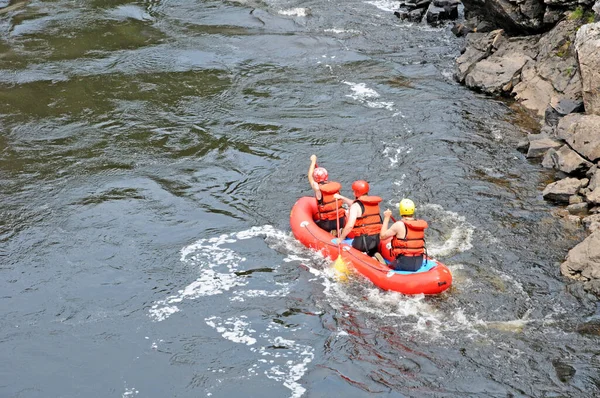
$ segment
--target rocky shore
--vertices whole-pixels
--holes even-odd
[[[557,181],[548,185],[542,193],[544,198],[564,208],[562,216],[582,225],[590,233],[585,240],[570,250],[561,266],[562,275],[582,282],[585,290],[600,296],[600,21],[600,0],[463,0],[466,21],[454,24],[453,33],[466,36],[464,49],[457,61],[456,79],[469,88],[493,95],[513,97],[539,120],[539,131],[529,135],[519,148],[530,158],[540,158],[542,166],[556,170]]]
[[[570,250],[561,266],[561,272],[565,276],[582,282],[585,290],[600,297],[600,0],[462,0],[465,19],[459,23],[455,22],[452,31],[456,36],[466,36],[464,48],[457,60],[456,79],[471,89],[497,96],[513,97],[539,121],[539,129],[527,137],[518,147],[529,158],[540,158],[542,166],[556,171],[557,181],[549,184],[542,192],[543,198],[562,207],[561,215],[585,228],[589,234],[585,240]],[[459,0],[401,0],[396,15],[399,19],[436,25],[459,17]]]

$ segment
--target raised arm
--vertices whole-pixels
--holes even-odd
[[[313,187],[314,185],[313,173],[316,166],[317,158],[317,156],[313,154],[312,156],[311,154],[310,160],[311,162],[308,171],[308,178],[310,186]]]

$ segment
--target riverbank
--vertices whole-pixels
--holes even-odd
[[[529,134],[526,141],[518,146],[528,157],[540,159],[542,166],[556,171],[556,181],[549,184],[542,192],[543,198],[565,208],[559,214],[572,222],[581,224],[589,234],[583,241],[570,250],[561,266],[561,274],[581,282],[585,290],[600,297],[600,21],[600,1],[581,2],[576,6],[567,1],[558,1],[548,5],[541,0],[527,0],[518,5],[502,0],[488,0],[483,3],[473,0],[463,0],[466,21],[454,26],[453,33],[466,36],[464,49],[457,60],[456,79],[469,88],[495,96],[513,97],[539,121],[539,131]]]

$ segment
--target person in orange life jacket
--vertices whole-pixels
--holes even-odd
[[[388,230],[388,224],[392,213],[388,208],[384,213],[384,219],[380,234],[381,239],[392,237],[391,246],[391,257],[396,258],[389,266],[396,270],[407,271],[416,271],[421,268],[426,253],[424,235],[424,231],[428,226],[426,221],[420,220],[414,218],[415,206],[413,201],[409,199],[403,199],[399,205],[401,220],[396,221]]]
[[[346,221],[346,216],[345,211],[342,207],[343,203],[341,200],[335,200],[334,195],[340,192],[341,188],[341,184],[337,182],[328,181],[328,174],[326,168],[318,167],[316,163],[317,159],[316,155],[312,155],[310,159],[311,161],[308,172],[308,178],[310,185],[314,192],[317,203],[317,211],[315,223],[322,229],[332,233],[338,229],[338,224],[337,219],[339,216],[339,228],[343,228]]]
[[[341,199],[350,206],[348,211],[346,224],[341,233],[339,239],[344,240],[346,237],[353,238],[352,247],[363,252],[366,252],[369,256],[373,256],[377,253],[380,240],[379,233],[381,229],[382,221],[379,205],[382,199],[376,196],[368,196],[369,188],[369,184],[365,181],[359,180],[352,183],[352,189],[355,197],[354,201],[339,194],[333,196]]]

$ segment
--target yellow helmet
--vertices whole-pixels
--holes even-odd
[[[401,216],[411,216],[414,214],[415,210],[415,205],[413,201],[409,199],[402,199],[399,205],[399,211]]]

